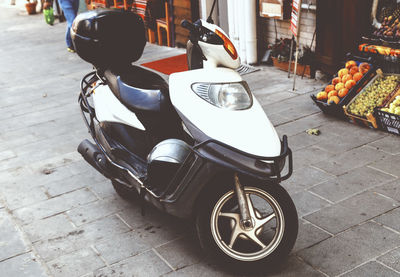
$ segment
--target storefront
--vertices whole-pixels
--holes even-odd
[[[358,0],[341,2],[323,0],[324,5],[317,6],[317,30],[317,34],[323,30],[331,30],[318,38],[316,50],[317,58],[321,59],[327,70],[335,70],[336,74],[332,80],[318,93],[311,96],[314,101],[324,113],[375,129],[380,129],[387,132],[400,135],[400,77],[399,73],[400,39],[400,5],[396,0],[390,1],[380,0]],[[344,17],[338,17],[336,29],[331,25],[319,19],[336,9],[342,10]],[[338,42],[335,41],[333,34],[335,30],[338,37]],[[346,52],[351,52],[356,55],[348,55],[343,59]],[[338,50],[335,46],[340,46]]]

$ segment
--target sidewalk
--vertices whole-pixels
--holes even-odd
[[[27,16],[22,5],[10,6],[8,1],[0,0],[0,137],[0,275],[9,276],[233,276],[203,255],[193,237],[190,223],[169,216],[149,208],[145,217],[140,216],[139,204],[124,201],[117,196],[110,183],[87,164],[76,151],[77,144],[88,136],[77,102],[80,78],[92,68],[76,55],[68,53],[64,41],[65,24],[46,25],[42,14]],[[309,92],[318,90],[322,83],[306,79],[298,79],[299,94],[290,92],[292,82],[285,73],[270,67],[260,67],[260,71],[244,76],[281,136],[287,133],[290,146],[294,152],[294,176],[283,184],[294,199],[300,219],[299,234],[295,248],[288,260],[273,276],[400,276],[400,137],[354,125],[323,115],[310,99]],[[177,49],[148,45],[139,63],[146,62],[182,53],[183,49]],[[320,128],[321,136],[309,136],[304,131],[309,128]]]

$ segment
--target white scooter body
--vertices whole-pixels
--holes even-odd
[[[215,45],[199,41],[199,45],[203,53],[207,60],[203,61],[204,69],[200,69],[171,74],[169,81],[170,91],[170,96],[173,106],[181,113],[185,116],[198,128],[209,137],[229,145],[244,152],[255,155],[267,157],[274,157],[280,155],[281,151],[281,143],[275,130],[256,98],[252,93],[253,103],[249,109],[241,110],[230,110],[216,107],[201,98],[192,91],[191,86],[195,83],[234,83],[243,81],[240,75],[234,70],[240,66],[240,58],[233,59],[227,52],[222,45]],[[217,30],[223,34],[228,38],[224,31],[217,25],[201,20],[202,26],[213,32]]]
[[[198,128],[209,137],[229,145],[244,152],[255,155],[269,157],[274,157],[280,155],[281,145],[279,138],[274,128],[267,117],[258,101],[253,97],[253,104],[251,108],[244,110],[230,110],[217,107],[209,103],[201,98],[192,91],[191,86],[195,82],[225,83],[242,81],[242,79],[236,71],[226,68],[207,68],[171,74],[169,81],[170,91],[170,95],[173,106]]]

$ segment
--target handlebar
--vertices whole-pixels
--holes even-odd
[[[187,20],[185,19],[181,21],[181,26],[186,29],[188,29],[190,32],[194,32],[196,29],[195,25]]]

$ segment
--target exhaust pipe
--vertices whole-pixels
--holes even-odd
[[[113,174],[112,174],[108,164],[106,156],[104,155],[97,145],[90,142],[89,140],[85,139],[79,145],[77,149],[77,150],[82,156],[85,160],[87,162],[99,172],[103,175],[108,178],[113,178]]]

